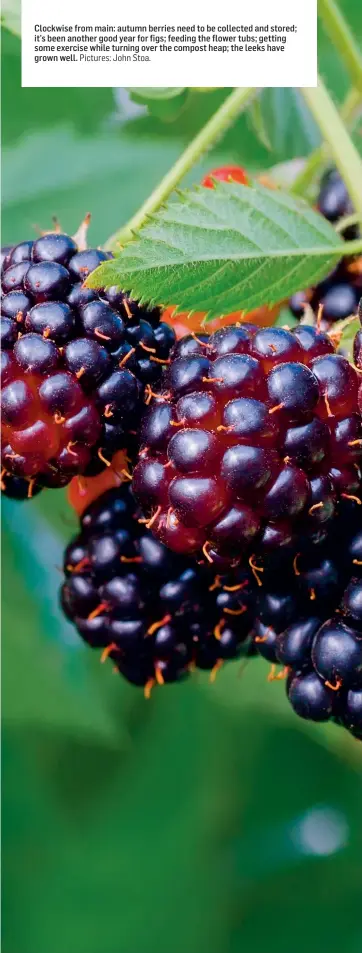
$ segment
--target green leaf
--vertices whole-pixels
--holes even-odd
[[[1,15],[1,25],[17,36],[21,36],[21,9],[20,0],[3,0]]]
[[[148,107],[150,114],[164,122],[172,122],[183,110],[189,98],[189,89],[185,87],[162,87],[152,88],[154,87],[138,88],[134,87],[128,89],[132,100],[137,103]]]
[[[185,91],[186,87],[127,87],[128,90],[132,97],[145,103],[155,100],[166,100],[176,97]]]
[[[256,183],[247,188],[235,183],[218,183],[213,190],[200,187],[181,193],[150,219],[137,238],[126,246],[118,258],[105,264],[90,276],[87,282],[89,287],[117,285],[144,302],[164,305],[177,304],[179,310],[194,310],[207,312],[210,318],[238,310],[249,311],[261,305],[272,304],[289,296],[297,290],[318,282],[330,270],[346,246],[327,221],[306,204],[281,191],[267,189]]]
[[[307,154],[321,143],[321,137],[317,126],[305,104],[298,89],[292,88],[264,88],[258,98],[249,108],[248,115],[253,129],[262,144],[277,158],[283,160]]]

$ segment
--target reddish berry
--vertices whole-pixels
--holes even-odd
[[[330,352],[332,345],[316,335],[307,335],[304,346],[295,333],[270,328],[253,333],[249,329],[229,328],[210,336],[187,337],[177,342],[167,371],[143,424],[141,457],[134,471],[133,489],[145,511],[154,535],[178,551],[197,552],[215,566],[252,557],[254,552],[292,551],[301,535],[321,544],[330,523],[347,496],[358,507],[361,475],[355,464],[360,458],[360,418],[357,407],[357,371],[342,357]]]
[[[214,188],[215,186],[214,180],[230,182],[238,182],[244,185],[248,185],[248,181],[246,171],[242,167],[234,165],[226,165],[212,170],[203,178],[202,183],[203,187]]]
[[[157,383],[175,337],[170,327],[161,322],[159,309],[146,310],[124,293],[111,289],[96,292],[83,288],[84,278],[111,255],[98,249],[79,251],[75,240],[57,231],[5,250],[2,259],[2,315],[1,320],[3,411],[2,440],[7,451],[4,458],[5,475],[37,477],[37,485],[63,486],[77,473],[89,476],[111,468],[111,458],[121,447],[131,452],[139,428],[142,408],[141,397],[147,384]],[[128,473],[125,459],[121,469]]]

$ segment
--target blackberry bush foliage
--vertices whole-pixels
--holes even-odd
[[[6,493],[13,496],[14,478],[22,480],[23,496],[31,496],[42,487],[59,487],[69,482],[74,474],[95,474],[109,464],[116,450],[129,447],[138,428],[143,392],[157,381],[174,339],[173,329],[160,321],[160,310],[142,308],[127,295],[111,287],[98,293],[82,287],[84,280],[100,263],[110,257],[109,253],[83,247],[84,227],[80,232],[80,242],[61,232],[46,233],[34,241],[25,241],[4,251],[2,266],[1,336],[2,346],[2,486]]]
[[[328,336],[314,328],[301,327],[292,332],[279,328],[258,329],[244,324],[197,337],[188,335],[175,344],[167,371],[143,425],[140,458],[133,475],[133,490],[148,516],[148,524],[157,538],[176,552],[202,554],[214,568],[232,566],[247,558],[252,567],[254,554],[280,552],[281,547],[291,551],[306,541],[321,541],[342,500],[350,499],[357,509],[360,502],[362,439],[361,419],[358,410],[358,373],[348,360],[337,354]]]
[[[133,684],[144,686],[147,695],[154,683],[173,682],[187,677],[194,667],[210,670],[212,679],[222,663],[248,653],[251,642],[252,607],[254,599],[255,583],[251,574],[243,573],[229,582],[181,556],[170,554],[162,544],[155,540],[140,521],[135,502],[128,488],[124,486],[100,496],[82,515],[80,532],[66,549],[64,560],[65,581],[61,591],[61,602],[65,613],[75,624],[81,637],[91,646],[103,650],[102,659],[110,656],[120,673]]]

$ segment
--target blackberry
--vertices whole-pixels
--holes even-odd
[[[360,501],[361,478],[358,463],[361,452],[361,421],[358,409],[358,376],[355,368],[324,341],[318,351],[318,335],[294,333],[277,328],[251,329],[232,327],[208,336],[186,336],[175,345],[168,368],[143,423],[140,458],[133,475],[133,488],[155,536],[174,551],[202,555],[214,568],[252,559],[254,554],[277,553],[281,546],[296,553],[301,537],[321,540],[346,497],[356,510]]]
[[[158,380],[174,340],[173,330],[161,321],[159,309],[148,311],[141,307],[126,294],[113,288],[96,293],[83,288],[83,282],[90,272],[110,256],[100,249],[82,249],[86,222],[75,238],[59,232],[49,232],[34,241],[25,241],[4,251],[2,265],[1,339],[3,351],[8,356],[3,359],[2,397],[3,415],[2,436],[4,473],[26,481],[30,496],[35,486],[63,486],[77,474],[93,475],[111,465],[111,458],[120,448],[130,452],[139,426],[144,391]],[[11,480],[3,478],[6,493]]]
[[[335,617],[326,622],[317,632],[313,641],[312,652],[312,662],[315,670],[328,686],[337,692],[340,687],[362,687],[362,640],[358,633],[344,622]]]
[[[348,729],[356,737],[362,739],[361,713],[362,709],[362,518],[357,511],[338,514],[332,522],[327,538],[318,546],[308,545],[291,560],[286,554],[278,567],[275,561],[258,564],[259,588],[254,604],[253,638],[249,654],[257,654],[272,663],[269,680],[287,677],[287,695],[296,713],[304,718],[323,722],[331,718]]]
[[[315,634],[321,626],[321,621],[320,617],[313,615],[307,615],[300,618],[287,627],[283,632],[278,635],[276,647],[276,659],[280,663],[299,674],[305,670],[311,669],[311,649],[313,638]]]
[[[244,185],[248,185],[248,179],[246,171],[243,167],[232,165],[225,165],[227,166],[218,167],[210,171],[202,180],[202,186],[210,188],[214,188],[214,180],[230,182],[235,181]]]
[[[82,516],[80,533],[67,547],[64,559],[65,580],[61,592],[61,603],[65,613],[75,624],[81,637],[92,647],[103,649],[103,657],[110,655],[120,673],[133,684],[144,686],[147,694],[155,680],[159,683],[177,681],[188,676],[193,665],[212,670],[212,679],[222,662],[247,653],[249,647],[255,584],[250,574],[240,573],[229,582],[182,557],[170,553],[139,523],[135,502],[128,488],[124,486],[118,490],[108,491],[87,509]]]
[[[321,330],[332,329],[335,322],[346,319],[355,313],[360,295],[362,267],[360,258],[356,259],[345,257],[336,265],[331,273],[317,286],[304,292],[296,292],[289,301],[289,306],[294,316],[299,319],[309,312],[318,320],[318,324]],[[347,189],[338,171],[330,168],[322,180],[317,205],[319,212],[329,221],[333,224],[337,223],[340,219],[353,212],[353,207],[349,197]],[[341,234],[347,241],[358,237],[359,231],[358,226],[353,225],[346,228]]]
[[[335,223],[341,218],[351,213],[353,209],[345,183],[336,169],[330,169],[324,176],[321,183],[321,187],[318,199],[318,208],[322,215],[330,222]]]
[[[326,686],[316,673],[314,671],[294,676],[290,681],[287,691],[289,700],[295,712],[302,718],[317,721],[328,721],[332,716],[336,700],[331,689]]]

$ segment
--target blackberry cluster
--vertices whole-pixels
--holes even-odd
[[[181,556],[172,554],[148,532],[139,520],[135,502],[129,489],[123,486],[105,494],[88,508],[81,519],[80,533],[67,548],[64,559],[64,571],[66,578],[61,591],[61,604],[66,615],[75,625],[82,638],[92,647],[103,649],[103,658],[110,656],[119,672],[131,683],[144,687],[147,695],[154,682],[176,682],[188,676],[193,667],[210,670],[213,678],[222,662],[247,654],[249,650],[255,583],[251,574],[242,573],[228,584],[202,567]]]
[[[336,322],[347,318],[355,313],[362,288],[362,261],[361,257],[353,259],[346,257],[341,260],[327,277],[314,288],[294,293],[289,302],[289,307],[296,318],[300,319],[304,317],[307,304],[312,309],[316,317],[320,314],[321,328],[327,331]],[[341,219],[353,212],[353,208],[345,183],[336,169],[330,169],[322,179],[317,206],[321,214],[334,225]],[[359,231],[355,224],[346,228],[342,234],[345,240],[352,240],[358,237]]]
[[[353,350],[353,356],[355,364],[359,371],[362,371],[362,326],[355,335]],[[362,379],[361,381],[358,396],[358,400],[359,410],[362,415]],[[362,297],[359,302],[358,309],[358,315],[361,325],[362,325]]]
[[[326,334],[308,326],[298,325],[292,332],[281,328],[257,328],[245,324],[198,336],[188,335],[176,343],[158,393],[143,423],[140,458],[133,475],[133,491],[147,516],[154,535],[174,552],[202,554],[217,572],[226,570],[248,559],[252,569],[259,554],[290,555],[323,540],[342,502],[347,499],[358,510],[361,487],[362,423],[358,408],[358,372],[335,348]]]
[[[175,338],[173,330],[160,320],[160,310],[146,310],[124,293],[112,288],[97,292],[83,287],[84,280],[109,254],[98,249],[79,250],[76,240],[65,234],[50,232],[33,241],[27,241],[3,250],[1,276],[2,416],[3,490],[11,496],[22,487],[22,495],[30,496],[43,487],[58,487],[67,484],[75,474],[95,475],[105,467],[116,450],[130,447],[133,432],[138,430],[144,390],[153,386],[158,379]]]
[[[331,718],[348,729],[358,738],[362,738],[362,516],[344,514],[334,527],[328,547],[308,559],[298,556],[294,562],[294,581],[285,573],[282,584],[267,585],[257,600],[253,642],[254,650],[273,664],[270,678],[287,676],[287,694],[294,710],[301,717],[316,721],[326,721]],[[284,670],[275,676],[275,665],[284,665]]]

